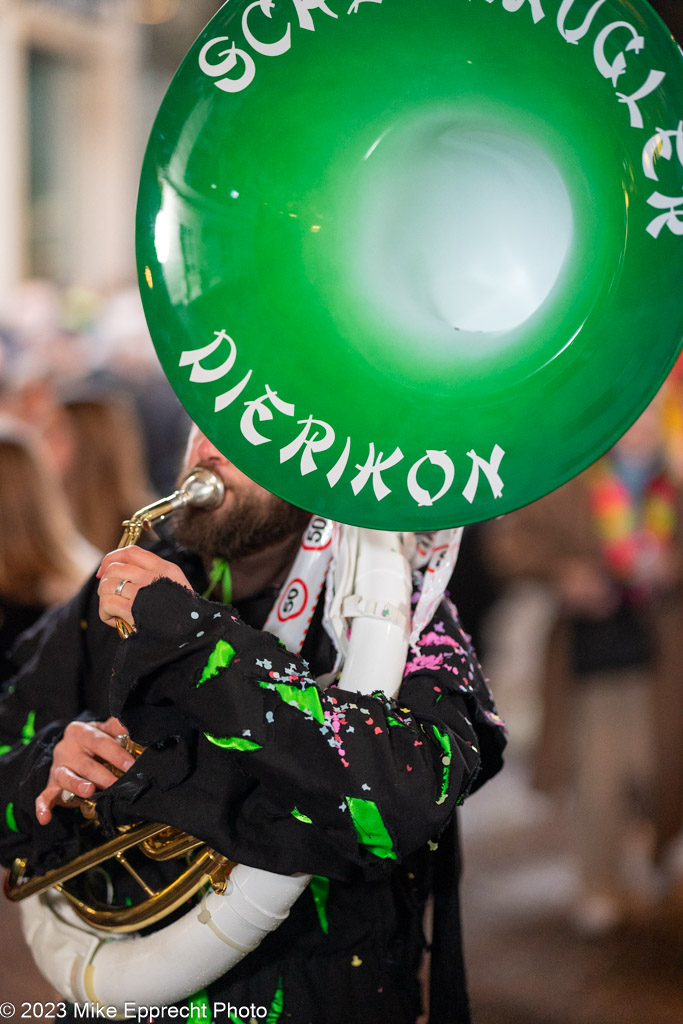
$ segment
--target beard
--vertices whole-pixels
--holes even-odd
[[[209,510],[187,506],[181,509],[171,524],[171,532],[177,542],[206,561],[216,558],[226,559],[229,563],[257,552],[304,531],[312,515],[268,492],[243,494],[236,491],[229,491],[233,499],[228,507]]]

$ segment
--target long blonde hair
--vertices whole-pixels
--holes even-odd
[[[0,421],[0,597],[21,605],[47,605],[67,599],[83,581],[87,571],[76,553],[82,543],[71,521],[60,485],[43,461],[36,441],[29,428],[11,419],[2,417]]]

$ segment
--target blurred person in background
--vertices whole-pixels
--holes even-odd
[[[36,426],[46,437],[59,461],[64,443],[64,420],[56,406],[59,394],[85,385],[99,394],[116,392],[132,401],[145,464],[144,473],[156,494],[166,494],[175,488],[176,469],[182,457],[190,421],[162,371],[149,334],[137,288],[124,288],[105,298],[83,288],[60,289],[45,279],[24,281],[0,312],[0,329],[3,339],[0,361],[7,386],[0,402],[4,410]]]
[[[98,559],[98,552],[79,537],[69,517],[66,502],[56,479],[42,460],[38,440],[26,426],[8,417],[0,417],[0,685],[17,669],[12,667],[10,652],[18,636],[38,619],[48,607],[64,602],[78,590]]]
[[[140,425],[133,402],[122,392],[100,390],[83,384],[59,403],[48,434],[47,440],[69,504],[72,517],[78,529],[87,540],[101,551],[108,551],[118,546],[122,531],[122,522],[138,509],[152,501],[155,496],[146,473],[146,465]]]
[[[25,282],[4,311],[7,355],[4,392],[0,397],[0,404],[5,412],[33,426],[40,435],[44,457],[59,478],[77,529],[98,551],[109,551],[120,543],[122,521],[156,496],[147,474],[147,455],[132,387],[114,371],[105,370],[109,360],[116,360],[116,350],[107,347],[97,334],[103,307],[92,294],[73,289],[63,293],[47,282]]]
[[[64,293],[51,282],[43,280],[30,280],[22,283],[0,312],[0,328],[5,344],[2,370],[4,387],[0,396],[3,411],[23,420],[41,432],[48,427],[54,410],[56,389],[66,381],[82,379],[88,372],[88,336],[68,310]]]
[[[661,892],[667,872],[653,870],[670,858],[682,824],[683,792],[683,483],[669,456],[679,445],[669,443],[671,392],[665,389],[610,452],[584,473],[540,501],[488,525],[486,544],[493,568],[508,582],[527,578],[544,583],[555,614],[544,651],[543,707],[534,768],[536,788],[566,797],[570,828],[579,875],[579,890],[573,911],[574,924],[585,934],[600,934],[619,924],[629,912]]]
[[[458,609],[464,628],[469,635],[481,661],[485,666],[487,655],[489,617],[500,596],[500,584],[490,569],[485,551],[486,526],[480,522],[465,526],[457,562],[448,587],[449,594]]]
[[[159,494],[165,495],[175,489],[177,470],[183,456],[190,420],[162,370],[149,333],[138,288],[132,287],[119,290],[104,302],[92,327],[92,345],[90,355],[90,378],[94,383],[125,390],[134,403],[141,430],[146,460],[146,471],[153,488]]]

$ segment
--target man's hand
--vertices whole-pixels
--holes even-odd
[[[103,722],[91,722],[73,721],[66,727],[63,737],[55,746],[47,785],[36,799],[36,817],[41,825],[48,824],[52,818],[52,809],[56,806],[70,806],[62,797],[63,792],[72,793],[78,798],[90,798],[97,789],[105,789],[116,781],[117,777],[106,765],[112,765],[124,773],[135,763],[135,759],[123,748],[116,738],[126,733],[126,729],[118,719],[111,717]]]
[[[177,565],[135,545],[134,545],[113,551],[105,555],[97,574],[99,581],[98,592],[100,599],[99,615],[103,622],[115,628],[117,617],[134,627],[132,605],[139,590],[160,578],[165,577],[175,581],[190,590],[192,588],[185,575]]]

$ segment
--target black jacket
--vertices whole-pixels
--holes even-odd
[[[302,871],[317,877],[294,907],[288,920],[232,971],[209,987],[208,1002],[266,1006],[293,1024],[412,1024],[420,1008],[416,973],[423,945],[421,923],[438,837],[460,801],[500,767],[504,735],[473,651],[445,601],[410,656],[398,703],[383,697],[381,678],[372,698],[316,685],[314,677],[330,667],[331,648],[319,620],[314,620],[301,657],[290,654],[275,638],[246,623],[233,608],[204,599],[165,579],[140,592],[133,608],[138,631],[124,642],[98,619],[95,579],[66,607],[50,612],[23,640],[16,654],[21,668],[0,707],[0,857],[4,863],[23,853],[40,872],[79,850],[81,817],[76,809],[57,809],[50,826],[38,826],[32,806],[48,775],[52,748],[68,722],[79,715],[100,720],[116,714],[145,749],[132,770],[98,798],[99,817],[109,825],[143,819],[164,821],[188,831],[236,861],[282,873]],[[199,592],[204,585],[202,567],[189,555],[162,547],[158,553],[178,561]],[[241,613],[261,627],[270,600],[245,602]]]

